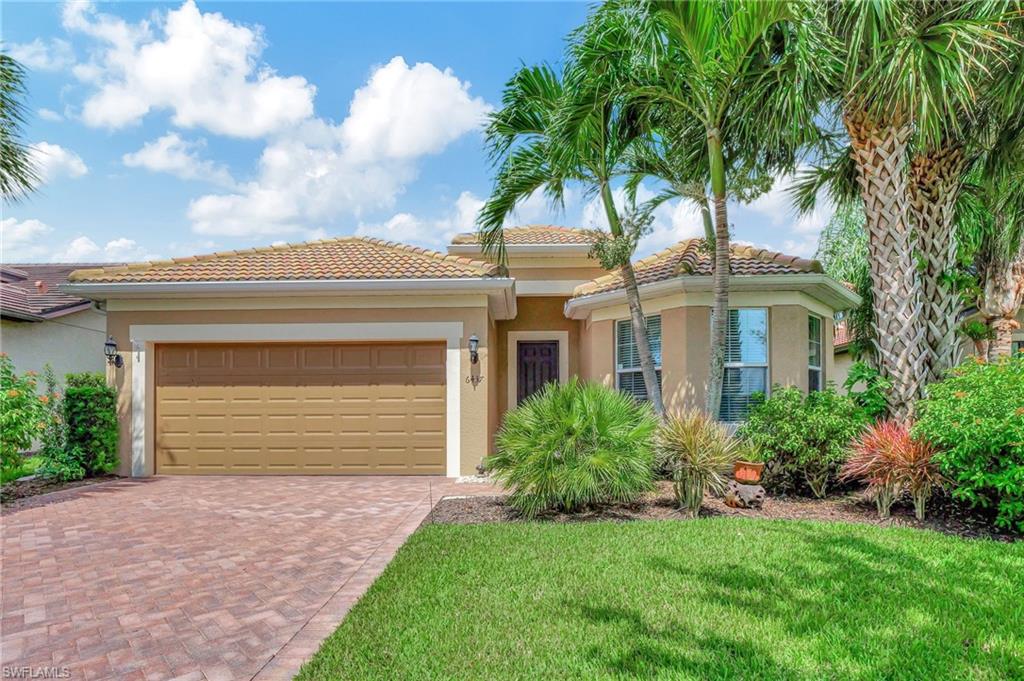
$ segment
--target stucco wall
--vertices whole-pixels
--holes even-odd
[[[805,392],[808,387],[808,310],[799,306],[772,306],[769,310],[769,385],[796,386]],[[826,343],[823,337],[823,354]]]
[[[120,445],[120,475],[131,474],[132,357],[129,326],[140,324],[272,324],[410,322],[463,322],[460,369],[461,437],[460,474],[470,475],[488,450],[492,425],[488,407],[488,382],[493,380],[490,342],[491,328],[486,307],[456,307],[446,308],[425,307],[409,309],[362,308],[358,309],[335,308],[216,310],[176,310],[112,311],[107,314],[108,329],[119,345],[125,361],[125,367],[115,373],[115,383],[119,389]],[[152,407],[147,411],[146,474],[154,473]],[[475,334],[479,337],[479,365],[470,366],[467,344],[468,337]],[[485,378],[476,386],[467,379],[475,373]],[[154,392],[151,381],[147,380],[147,401],[151,402]],[[304,299],[294,299],[293,304],[306,303]]]
[[[831,375],[826,379],[833,382],[840,393],[846,393],[844,386],[849,370],[853,363],[853,359],[850,351],[845,351],[834,355],[833,369]]]
[[[51,321],[37,322],[26,322],[6,320],[0,321],[0,350],[10,356],[18,373],[31,370],[40,374],[47,363],[51,364],[61,382],[67,373],[91,371],[104,372],[107,364],[103,354],[103,344],[105,340],[106,316],[97,310],[86,310],[64,316]]]

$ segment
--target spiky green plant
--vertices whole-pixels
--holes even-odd
[[[653,486],[653,461],[652,440],[657,421],[650,407],[621,392],[593,383],[582,383],[575,378],[564,384],[551,383],[507,414],[496,439],[497,452],[486,459],[485,466],[493,472],[495,479],[511,490],[509,503],[529,519],[549,510],[576,511],[596,504],[633,501]]]
[[[739,441],[732,437],[720,423],[711,419],[702,411],[693,410],[671,416],[658,431],[656,455],[660,469],[667,470],[673,483],[676,499],[682,509],[686,509],[692,517],[696,518],[706,491],[723,493],[728,481],[727,476],[742,450]]]

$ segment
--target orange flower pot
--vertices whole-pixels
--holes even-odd
[[[761,462],[736,461],[734,464],[733,478],[738,482],[750,484],[755,484],[760,482],[765,464]]]

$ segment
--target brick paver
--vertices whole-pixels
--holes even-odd
[[[156,477],[143,480],[125,480],[53,494],[39,504],[3,511],[0,641],[5,677],[12,668],[67,668],[71,679],[289,679],[334,628],[442,495],[493,491],[482,485],[456,485],[441,477]]]

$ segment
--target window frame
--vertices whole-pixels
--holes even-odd
[[[724,361],[723,370],[722,398],[725,396],[725,369],[762,368],[765,372],[765,398],[770,397],[772,388],[771,381],[771,312],[769,306],[739,306],[728,308],[727,312],[745,310],[764,310],[765,328],[765,363],[749,363]],[[724,423],[734,424],[742,421],[721,421],[721,407],[719,407],[718,420]],[[728,318],[727,321],[727,331],[726,342],[728,345]]]
[[[635,344],[635,338],[633,338],[631,318],[615,319],[614,324],[613,342],[614,346],[615,387],[616,391],[623,391],[621,385],[621,375],[626,374],[640,374],[642,383],[642,370],[638,363],[638,367],[624,369],[620,368],[619,354],[620,346],[618,333],[621,324],[625,323],[633,343]],[[644,315],[647,323],[654,317],[658,317],[661,336],[661,360],[664,356],[664,331],[661,321],[662,314],[658,313]],[[655,362],[655,370],[660,382],[662,375],[662,362]],[[629,394],[637,399],[641,399],[630,391]],[[647,395],[643,401],[649,401],[651,396]]]
[[[812,392],[810,377],[811,372],[817,371],[818,377],[818,387],[813,391],[820,391],[824,390],[825,386],[824,360],[825,356],[824,341],[824,318],[819,315],[808,313],[809,327],[811,320],[818,320],[818,336],[817,340],[818,346],[819,363],[817,366],[810,364],[810,352],[808,352],[808,393]],[[810,329],[808,326],[808,344],[814,341],[810,336]],[[807,349],[810,350],[810,344]]]

